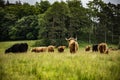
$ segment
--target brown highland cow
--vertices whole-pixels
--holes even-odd
[[[54,50],[55,46],[51,45],[49,46],[48,47],[48,52],[54,52]]]
[[[33,48],[31,52],[45,52],[47,49],[47,47],[37,47]]]
[[[109,51],[108,50],[107,44],[105,43],[100,43],[98,46],[98,51],[99,49],[100,53],[104,53],[108,54]]]
[[[90,51],[91,48],[89,44],[87,47],[86,45],[85,51]]]
[[[65,46],[59,46],[58,48],[58,52],[64,52],[64,49],[67,47]]]
[[[69,45],[70,53],[76,53],[76,52],[78,49],[78,44],[77,39],[71,38],[67,39],[66,37],[67,42],[68,40]]]

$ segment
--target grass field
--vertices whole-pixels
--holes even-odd
[[[29,45],[29,49],[27,53],[15,54],[12,53],[8,54],[4,54],[4,50],[9,47],[13,44],[19,42],[21,41],[14,41],[15,42],[0,42],[0,80],[120,80],[120,50],[116,51],[111,51],[107,56],[107,54],[93,53],[92,51],[88,52],[85,52],[83,47],[80,47],[78,52],[75,54],[71,54],[69,53],[69,49],[65,49],[65,52],[63,53],[58,53],[56,48],[54,53],[50,53],[46,52],[42,53],[34,53],[30,52],[31,47],[34,43],[34,41],[22,41],[20,42],[27,42]]]

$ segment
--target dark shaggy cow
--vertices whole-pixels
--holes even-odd
[[[90,51],[90,47],[91,48],[89,44],[87,47],[86,45],[85,51]]]
[[[99,49],[100,53],[104,53],[108,54],[109,51],[108,50],[107,44],[105,43],[100,43],[98,46],[98,51]]]
[[[71,38],[67,39],[66,37],[67,42],[68,40],[69,45],[70,53],[76,53],[76,52],[78,49],[78,44],[77,39]]]
[[[15,44],[9,48],[5,50],[5,53],[11,53],[9,52],[17,53],[21,52],[19,53],[23,52],[27,52],[28,46],[28,44],[26,43],[19,43]]]
[[[92,44],[92,51],[94,52],[98,52],[98,44],[94,44],[93,46]]]
[[[58,52],[64,52],[64,49],[67,47],[65,46],[59,46],[58,48]]]

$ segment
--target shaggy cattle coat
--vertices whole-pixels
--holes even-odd
[[[58,52],[64,52],[64,49],[67,47],[65,46],[59,46],[58,48]]]
[[[85,51],[90,51],[91,46],[90,48],[90,46],[86,46]]]
[[[76,53],[78,49],[78,42],[75,40],[77,39],[71,38],[67,39],[66,39],[69,43],[70,54],[71,53]]]
[[[92,47],[92,51],[94,52],[98,52],[98,44],[93,44]]]
[[[47,47],[37,47],[33,48],[31,52],[45,52],[47,49]]]
[[[11,53],[9,52],[16,53],[27,52],[28,46],[28,44],[26,43],[17,43],[13,45],[9,48],[5,50],[5,53]]]
[[[48,52],[54,52],[54,50],[55,46],[50,45],[49,47],[48,45]]]
[[[106,43],[100,43],[98,46],[98,51],[99,49],[100,53],[104,53],[108,54],[108,48]]]

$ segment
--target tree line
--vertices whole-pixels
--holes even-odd
[[[66,2],[60,1],[62,2],[57,2],[57,1],[52,4],[48,1],[41,0],[40,2],[36,2],[33,6],[28,3],[23,3],[23,5],[20,1],[16,1],[16,3],[9,3],[9,1],[0,0],[0,41],[15,40],[41,40],[41,45],[51,45],[49,44],[58,45],[62,45],[66,43],[64,38],[73,37],[77,37],[79,41],[80,40],[83,41],[87,41],[90,43],[106,42],[119,44],[120,40],[120,23],[119,25],[120,19],[120,4],[114,5],[116,4],[109,3],[105,3],[101,0],[97,0],[89,1],[88,6],[87,8],[82,6],[81,0],[67,0]]]

